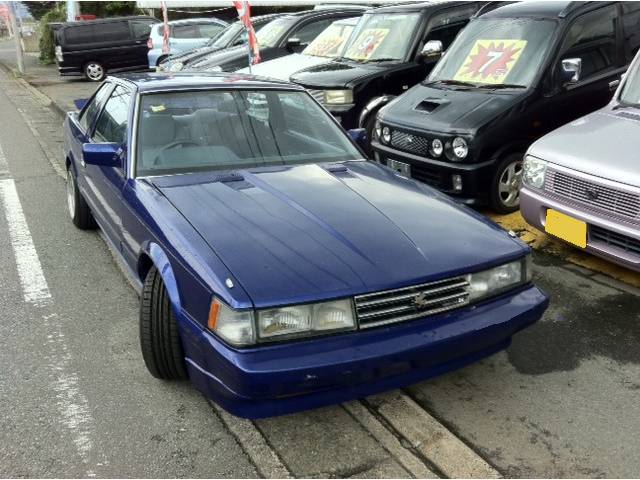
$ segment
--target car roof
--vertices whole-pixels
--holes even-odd
[[[72,27],[85,25],[90,24],[105,23],[117,21],[134,20],[152,20],[155,22],[159,22],[156,18],[144,15],[139,15],[135,16],[128,16],[112,17],[89,20],[76,21],[70,22],[65,22],[62,24],[62,28]]]
[[[484,18],[515,18],[519,17],[540,18],[564,18],[577,13],[600,7],[606,4],[611,4],[616,2],[605,2],[599,1],[595,2],[569,1],[551,0],[553,1],[537,0],[531,0],[529,1],[517,2],[499,6],[483,14],[481,10],[479,14]]]
[[[417,12],[425,10],[433,9],[445,6],[448,6],[458,4],[467,3],[469,2],[446,0],[435,1],[411,2],[400,3],[374,8],[367,11],[367,14],[377,14],[401,12]]]
[[[282,14],[282,17],[308,17],[330,15],[330,14],[354,12],[354,13],[367,11],[367,6],[352,5],[354,6],[347,6],[332,8],[326,8],[311,10],[306,10],[294,12],[287,12]]]
[[[161,73],[149,72],[147,73],[132,73],[111,76],[107,79],[121,80],[133,84],[140,93],[161,91],[165,92],[209,88],[213,89],[222,88],[273,88],[300,91],[304,91],[303,87],[290,83],[247,74],[216,72],[195,72]]]
[[[182,25],[182,24],[186,25],[196,23],[201,23],[205,22],[212,23],[219,23],[224,24],[226,22],[217,18],[209,17],[202,17],[200,18],[196,18],[184,19],[168,21],[168,24],[173,26],[178,25]],[[161,23],[163,22],[158,22]]]

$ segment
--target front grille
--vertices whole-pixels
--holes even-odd
[[[468,304],[469,293],[468,289],[469,283],[464,276],[450,279],[398,289],[356,296],[355,301],[356,314],[361,328],[368,328],[432,315],[454,309]]]
[[[599,227],[592,225],[590,228],[590,240],[600,242],[612,247],[619,249],[636,256],[640,256],[640,240]]]
[[[392,147],[421,156],[428,156],[430,148],[430,140],[420,135],[416,135],[393,129],[390,143]]]
[[[640,218],[640,194],[631,193],[607,186],[602,185],[569,175],[565,173],[552,170],[549,170],[545,180],[545,190],[552,193],[574,200],[587,205],[629,218]]]
[[[324,104],[324,90],[308,89],[307,90],[312,97],[318,102],[322,104]]]

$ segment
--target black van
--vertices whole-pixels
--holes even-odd
[[[118,17],[95,20],[66,23],[55,32],[55,46],[56,60],[60,75],[84,75],[89,81],[102,81],[108,72],[142,69],[148,69],[148,48],[147,43],[152,25],[159,22],[155,18],[144,16]]]
[[[496,212],[505,213],[518,209],[523,154],[531,143],[548,132],[605,105],[610,99],[640,44],[640,2],[594,2],[526,1],[499,7],[485,13],[480,12],[460,34],[426,80],[380,111],[372,145],[377,160],[390,166],[403,174],[432,185],[468,204],[489,204]]]
[[[360,20],[343,51],[343,55],[329,62],[302,70],[291,76],[290,80],[303,86],[338,119],[345,128],[350,129],[360,126],[366,128],[370,137],[372,132],[377,111],[388,102],[425,78],[439,59],[439,55],[433,56],[431,50],[436,43],[446,49],[459,32],[477,11],[482,3],[445,1],[426,3],[409,3],[377,8],[367,11]]]

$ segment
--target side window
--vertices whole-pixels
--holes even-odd
[[[87,133],[92,125],[97,115],[107,98],[112,87],[111,83],[105,83],[99,89],[86,107],[81,113],[79,120],[80,124]]]
[[[470,5],[455,9],[449,9],[435,14],[430,20],[424,39],[423,44],[427,41],[432,40],[438,40],[442,42],[443,46],[443,50],[446,50],[456,37],[459,32],[464,28],[469,21],[472,15],[477,11],[477,7],[474,3]]]
[[[124,143],[126,139],[126,134],[128,114],[131,98],[131,93],[123,87],[118,85],[115,88],[98,119],[94,133],[93,138],[96,142],[112,142],[120,144]]]
[[[586,14],[578,18],[572,25],[566,35],[563,45],[561,59],[570,58],[580,58],[582,62],[581,80],[584,80],[615,66],[617,62],[616,33],[617,10],[615,6],[608,6]]]
[[[101,42],[120,41],[127,40],[131,37],[131,33],[129,29],[128,22],[124,21],[119,22],[107,22],[99,26],[96,26],[96,34],[99,38],[97,40]]]
[[[637,2],[622,2],[624,37],[624,44],[627,50],[626,55],[626,63],[630,62],[634,57],[640,48],[640,4]]]
[[[332,23],[332,20],[325,19],[327,20],[317,20],[306,24],[300,27],[293,32],[289,37],[290,38],[294,37],[299,39],[302,45],[308,44],[313,40],[327,27]]]
[[[65,29],[65,36],[67,44],[73,44],[94,43],[94,35],[93,31],[94,27],[91,25],[81,25],[77,26],[73,26]]]
[[[148,38],[151,32],[151,28],[152,24],[148,22],[140,21],[132,21],[131,24],[133,35],[135,39],[144,39]]]
[[[178,39],[185,39],[198,38],[199,36],[198,28],[196,24],[190,24],[186,25],[177,25],[173,27],[172,37]]]
[[[213,23],[205,23],[199,25],[200,38],[210,38],[218,34],[224,27],[221,25]]]

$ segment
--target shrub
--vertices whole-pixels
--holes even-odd
[[[39,40],[40,60],[43,64],[50,64],[55,62],[55,49],[54,35],[53,31],[48,24],[52,22],[64,22],[66,19],[66,12],[63,3],[44,14],[40,20],[39,31],[40,36]]]

